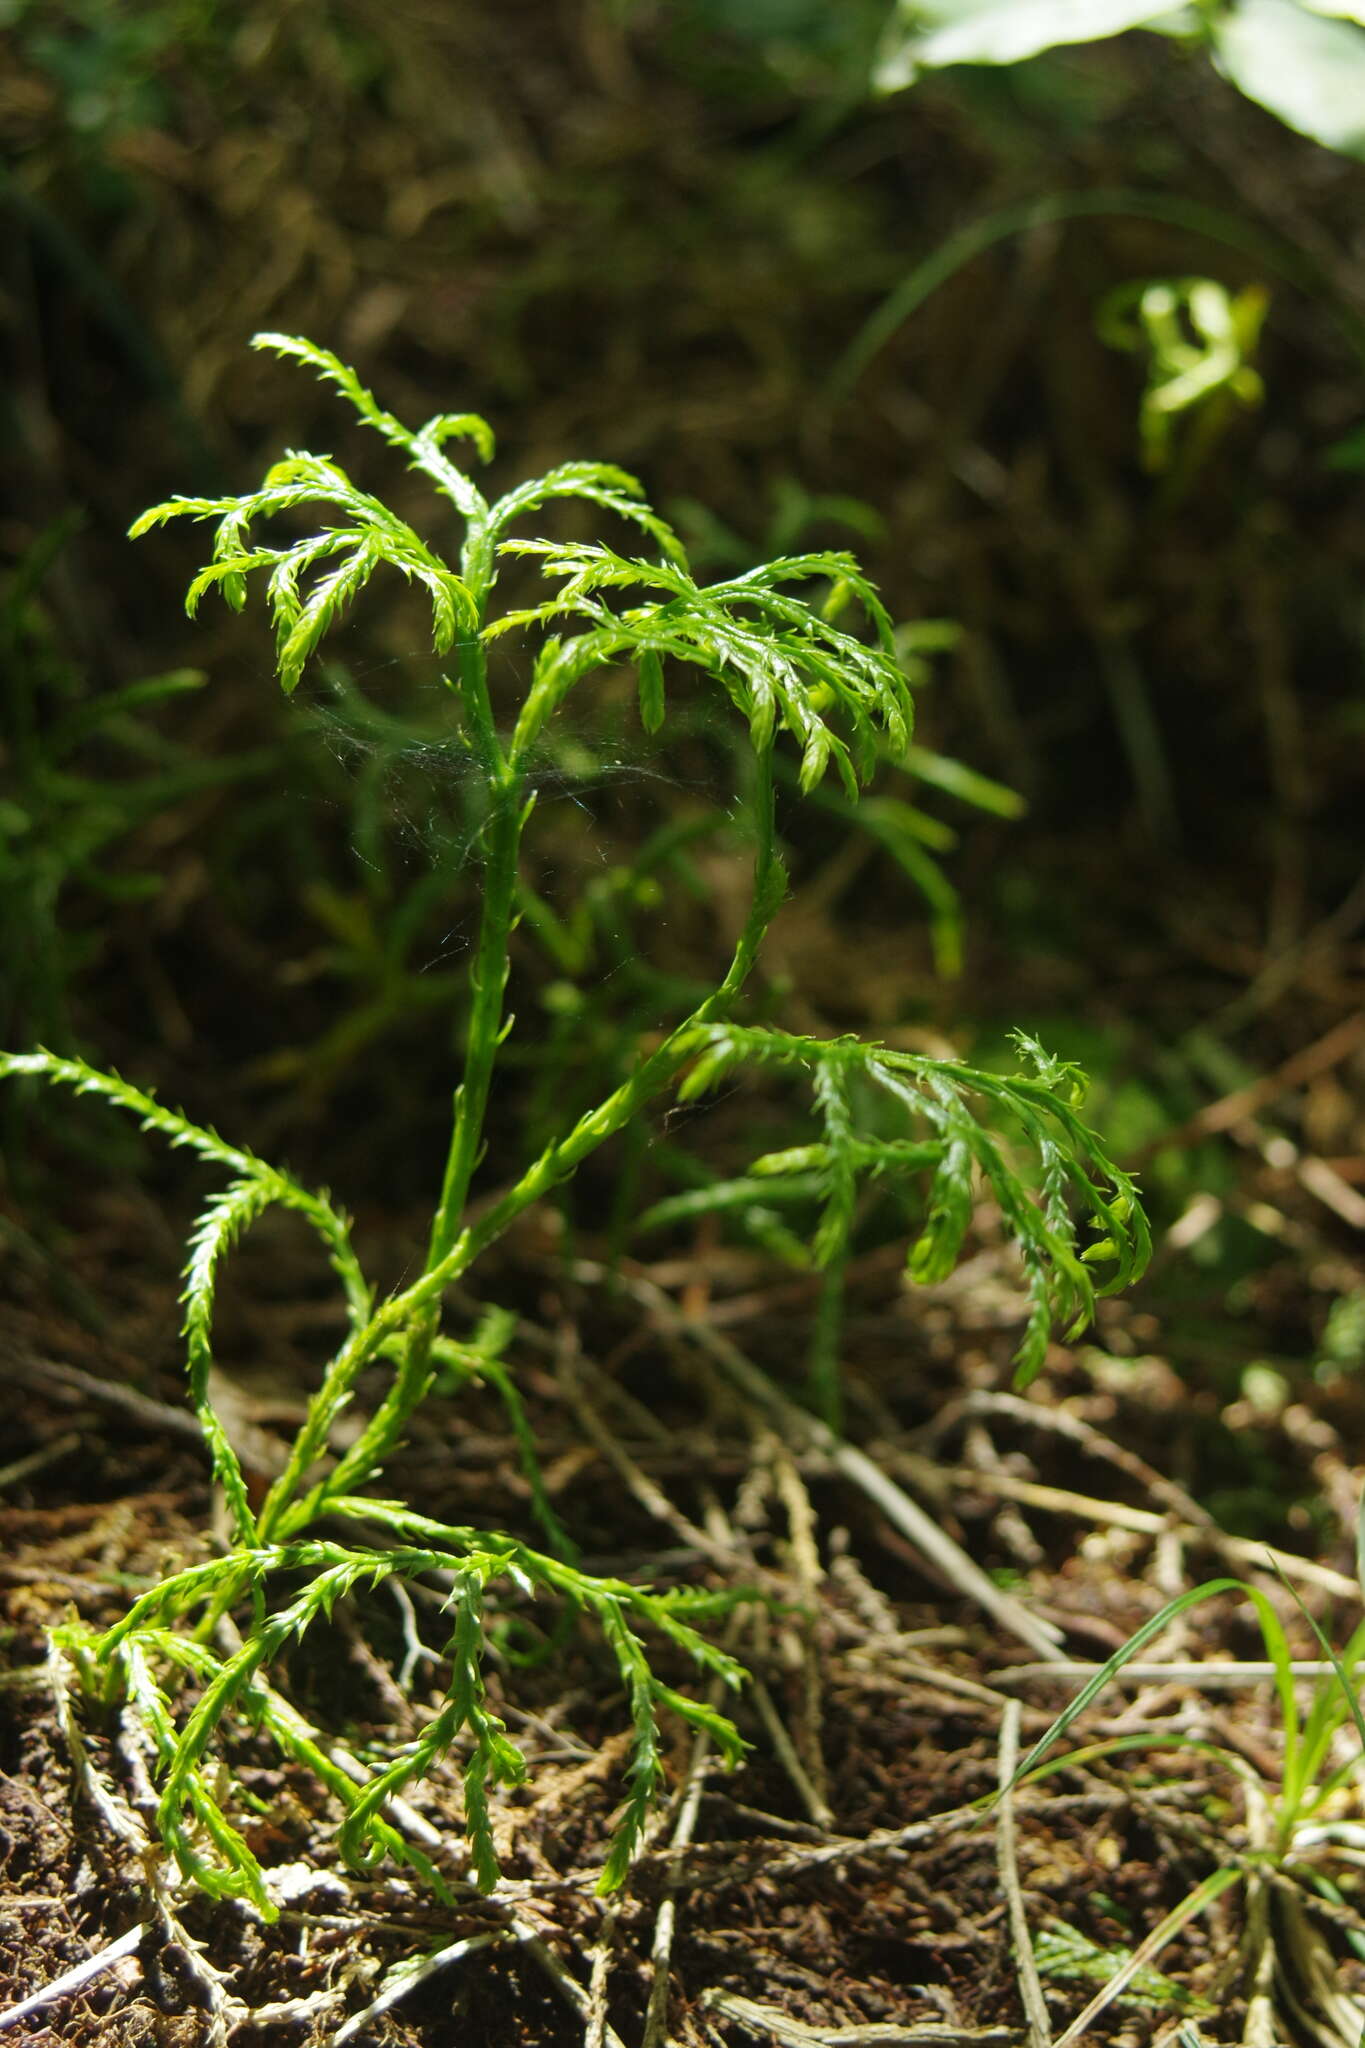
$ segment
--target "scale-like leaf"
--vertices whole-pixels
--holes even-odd
[[[642,726],[651,735],[660,729],[664,721],[666,708],[662,660],[656,649],[646,646],[641,651],[637,665],[639,710]]]

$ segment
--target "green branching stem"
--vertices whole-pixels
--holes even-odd
[[[818,1040],[766,1028],[720,1023],[696,1033],[697,1058],[682,1091],[694,1097],[738,1066],[803,1071],[812,1078],[826,1143],[796,1148],[756,1161],[751,1171],[766,1177],[821,1170],[827,1199],[816,1247],[832,1271],[847,1240],[855,1172],[895,1179],[932,1167],[924,1226],[910,1253],[909,1274],[920,1284],[937,1284],[954,1268],[970,1224],[977,1178],[988,1187],[1019,1250],[1031,1308],[1017,1359],[1017,1384],[1027,1384],[1041,1368],[1055,1323],[1073,1332],[1088,1322],[1096,1298],[1136,1279],[1150,1255],[1150,1236],[1132,1179],[1110,1160],[1074,1110],[1082,1078],[1023,1036],[1018,1048],[1033,1071],[1007,1077],[852,1039]],[[854,1080],[896,1102],[912,1127],[929,1128],[930,1141],[861,1135],[851,1122],[849,1089]],[[973,1110],[972,1097],[988,1102],[994,1121],[1013,1126],[1033,1159],[1029,1183],[1022,1179],[991,1129]],[[1072,1206],[1081,1206],[1098,1240],[1082,1251]],[[1097,1285],[1097,1266],[1111,1269]]]
[[[241,1179],[208,1204],[192,1235],[183,1298],[190,1397],[213,1462],[214,1476],[222,1488],[237,1544],[250,1546],[257,1540],[257,1530],[241,1465],[212,1400],[210,1376],[212,1369],[212,1317],[218,1268],[237,1239],[274,1200],[274,1191],[266,1179]]]
[[[203,1159],[226,1166],[242,1182],[256,1183],[269,1191],[266,1200],[293,1209],[313,1225],[343,1288],[353,1329],[364,1326],[372,1313],[373,1299],[351,1242],[349,1221],[343,1212],[335,1208],[324,1191],[311,1191],[245,1149],[227,1144],[212,1127],[196,1125],[180,1111],[169,1108],[113,1071],[97,1070],[78,1057],[65,1057],[40,1048],[25,1054],[0,1053],[0,1079],[30,1076],[97,1097],[136,1117],[143,1129],[158,1132],[173,1147],[190,1150]]]
[[[471,998],[463,1075],[455,1096],[452,1132],[441,1194],[431,1230],[427,1260],[429,1269],[447,1256],[458,1233],[470,1185],[480,1155],[484,1123],[498,1049],[504,1037],[503,1004],[509,969],[509,942],[517,919],[516,898],[520,842],[531,811],[515,764],[504,756],[495,731],[488,696],[484,648],[473,640],[460,645],[460,690],[483,771],[490,809],[484,836],[484,873],[479,937],[471,974]]]
[[[786,878],[776,847],[771,755],[757,756],[753,819],[757,840],[751,905],[726,974],[716,989],[643,1060],[630,1077],[596,1108],[583,1116],[563,1141],[549,1147],[502,1199],[459,1234],[447,1254],[400,1298],[410,1314],[438,1298],[519,1215],[572,1175],[590,1154],[623,1129],[641,1109],[671,1085],[694,1051],[697,1033],[725,1017],[753,968],[764,935],[785,894]]]
[[[350,1399],[359,1376],[392,1338],[433,1327],[443,1294],[522,1213],[567,1180],[594,1151],[625,1128],[646,1105],[669,1088],[694,1053],[698,1033],[724,1019],[753,968],[765,932],[784,896],[786,880],[777,846],[771,752],[757,755],[752,810],[756,841],[752,900],[727,973],[719,985],[604,1102],[582,1117],[565,1139],[547,1149],[496,1204],[459,1230],[452,1243],[409,1288],[390,1298],[333,1359],[295,1441],[286,1467],[273,1486],[258,1520],[263,1540],[299,1533],[339,1494],[372,1477],[430,1383],[429,1344],[410,1344],[405,1362],[362,1435],[327,1476],[300,1500],[302,1481],[325,1450],[333,1423]]]
[[[76,1622],[58,1632],[62,1647],[86,1667],[121,1672],[131,1707],[156,1747],[165,1775],[157,1822],[181,1869],[214,1896],[243,1895],[273,1918],[256,1859],[222,1810],[207,1761],[217,1731],[229,1712],[264,1727],[284,1753],[317,1773],[347,1812],[338,1843],[348,1863],[364,1869],[385,1853],[406,1860],[442,1896],[442,1882],[430,1863],[382,1820],[381,1807],[410,1781],[425,1774],[463,1730],[473,1739],[473,1753],[465,1772],[466,1822],[476,1877],[488,1889],[498,1876],[486,1789],[522,1778],[525,1762],[486,1702],[482,1674],[484,1589],[502,1578],[525,1594],[539,1592],[593,1616],[602,1628],[630,1694],[636,1736],[631,1801],[603,1885],[620,1882],[660,1769],[656,1710],[662,1706],[709,1732],[727,1757],[737,1759],[743,1747],[731,1723],[714,1706],[686,1698],[653,1677],[643,1647],[626,1618],[649,1625],[731,1688],[743,1678],[736,1661],[701,1634],[690,1617],[717,1619],[755,1596],[743,1586],[717,1594],[654,1594],[649,1588],[584,1573],[571,1560],[539,1552],[505,1534],[437,1522],[392,1501],[340,1497],[330,1504],[335,1518],[385,1530],[392,1547],[354,1549],[333,1540],[259,1546],[183,1570],[142,1597],[101,1637]],[[390,1578],[414,1579],[435,1574],[450,1583],[455,1626],[445,1651],[452,1671],[444,1703],[401,1755],[359,1789],[328,1764],[302,1717],[274,1692],[262,1675],[270,1662],[345,1596]],[[249,1586],[258,1594],[259,1614],[248,1640],[227,1658],[171,1628],[201,1606],[237,1597]],[[199,1686],[199,1701],[177,1730],[168,1696],[152,1670],[155,1659],[189,1674]],[[269,1579],[306,1574],[304,1589],[267,1617],[263,1596]]]

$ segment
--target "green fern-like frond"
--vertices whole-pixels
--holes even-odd
[[[258,490],[237,497],[201,498],[178,496],[145,512],[129,530],[134,539],[176,517],[218,522],[211,560],[190,583],[185,608],[193,616],[204,593],[217,586],[235,609],[243,604],[249,576],[268,571],[266,589],[276,634],[278,671],[283,689],[292,692],[321,640],[383,563],[424,589],[431,604],[433,644],[438,652],[448,650],[459,635],[477,632],[480,612],[467,583],[427,547],[415,530],[375,497],[357,489],[341,467],[326,457],[293,450],[271,468]],[[253,523],[318,503],[338,508],[350,521],[280,548],[251,541]],[[306,592],[301,579],[313,577]]]
[[[634,1732],[629,1794],[598,1889],[605,1892],[618,1887],[638,1844],[661,1773],[657,1718],[661,1706],[711,1735],[727,1762],[739,1762],[746,1748],[733,1724],[713,1707],[664,1686],[652,1672],[646,1652],[628,1617],[655,1629],[732,1690],[742,1685],[745,1674],[738,1662],[693,1626],[687,1612],[727,1612],[753,1595],[746,1589],[732,1589],[726,1596],[690,1605],[687,1596],[660,1595],[626,1582],[585,1573],[565,1559],[547,1557],[505,1537],[497,1539],[496,1568],[527,1588],[546,1592],[593,1616],[612,1650],[629,1699]],[[409,1538],[465,1545],[473,1532],[450,1528],[394,1503],[342,1499],[330,1503],[333,1513],[374,1515],[376,1507],[387,1526]],[[477,1795],[490,1775],[512,1782],[516,1767],[492,1739],[502,1731],[500,1722],[487,1736],[487,1762],[477,1781]],[[466,1819],[471,1819],[469,1782],[466,1778]]]
[[[112,1070],[96,1069],[78,1056],[62,1056],[40,1048],[25,1054],[0,1053],[0,1080],[30,1076],[54,1085],[70,1087],[78,1094],[95,1096],[137,1118],[142,1129],[162,1135],[171,1147],[186,1149],[209,1161],[226,1167],[241,1180],[268,1189],[268,1201],[294,1210],[313,1225],[343,1289],[352,1326],[365,1322],[374,1301],[355,1254],[347,1216],[333,1205],[325,1191],[311,1190],[244,1148],[228,1144],[212,1127],[195,1124],[179,1110],[171,1109]]]
[[[143,515],[134,534],[182,517],[212,526],[208,557],[186,594],[191,613],[210,590],[237,609],[257,590],[273,622],[279,679],[292,692],[328,634],[382,568],[403,577],[430,604],[432,645],[449,663],[465,758],[481,783],[483,885],[444,1174],[423,1261],[406,1285],[376,1302],[332,1202],[114,1075],[47,1053],[0,1055],[0,1078],[29,1076],[99,1096],[227,1173],[191,1235],[182,1296],[191,1393],[233,1521],[232,1547],[151,1587],[101,1636],[75,1625],[57,1633],[90,1691],[124,1706],[145,1733],[161,1784],[157,1824],[182,1870],[210,1894],[245,1898],[273,1918],[266,1880],[234,1815],[223,1755],[231,1731],[252,1726],[329,1789],[341,1808],[340,1849],[356,1867],[403,1859],[444,1899],[441,1873],[384,1818],[384,1806],[460,1744],[469,1857],[480,1885],[498,1877],[492,1792],[526,1773],[485,1683],[486,1606],[535,1599],[599,1628],[627,1699],[633,1739],[625,1797],[602,1888],[621,1882],[663,1776],[662,1717],[677,1716],[734,1761],[744,1746],[724,1713],[667,1685],[653,1667],[651,1639],[732,1689],[745,1675],[704,1629],[754,1595],[742,1589],[666,1592],[584,1572],[549,1502],[524,1406],[501,1352],[511,1330],[503,1318],[459,1344],[440,1329],[452,1288],[487,1247],[679,1082],[693,1095],[738,1064],[802,1076],[813,1098],[814,1141],[764,1156],[741,1178],[675,1198],[646,1221],[728,1206],[788,1258],[824,1269],[814,1366],[836,1378],[838,1290],[868,1183],[906,1182],[923,1213],[910,1272],[933,1283],[954,1266],[984,1187],[1017,1241],[1031,1305],[1019,1376],[1037,1371],[1054,1324],[1072,1327],[1143,1265],[1149,1241],[1134,1189],[1078,1118],[1083,1077],[1023,1039],[1024,1072],[1010,1079],[847,1039],[823,1040],[730,1024],[786,886],[776,833],[776,743],[785,734],[800,761],[784,770],[808,794],[834,769],[851,801],[880,759],[906,752],[913,704],[886,610],[851,555],[800,552],[718,583],[698,584],[679,541],[626,471],[596,462],[566,462],[490,502],[449,451],[458,441],[490,460],[493,435],[478,415],[444,412],[410,429],[334,354],[298,337],[264,333],[255,345],[311,370],[461,515],[459,561],[451,562],[326,454],[289,451],[245,494],[174,498]],[[608,670],[635,670],[644,730],[664,726],[675,669],[711,677],[746,722],[754,749],[741,805],[754,848],[751,899],[722,978],[489,1202],[476,1185],[509,1017],[510,935],[531,898],[521,857],[544,725],[582,680]],[[259,1512],[211,1396],[215,1305],[223,1265],[242,1235],[273,1205],[295,1210],[320,1237],[346,1297],[349,1322]],[[450,1613],[445,1693],[411,1743],[358,1785],[272,1682],[271,1667],[344,1600],[404,1581],[442,1588]],[[435,1383],[492,1385],[511,1420],[547,1551],[500,1532],[445,1524],[367,1492]],[[955,929],[952,893],[919,846],[942,849],[916,812],[883,803],[880,835],[937,907],[943,959]],[[568,498],[624,522],[640,552],[511,535],[518,520]],[[509,734],[487,650],[500,632],[532,627],[540,642]],[[544,602],[489,622],[499,571],[536,563],[554,589]],[[365,1388],[367,1415],[348,1446],[332,1455],[333,1425]],[[218,1625],[235,1615],[240,1642],[220,1655]],[[813,1220],[801,1246],[786,1219]]]
[[[661,1771],[657,1716],[665,1710],[708,1732],[726,1759],[737,1761],[745,1746],[725,1715],[664,1685],[653,1673],[635,1624],[654,1630],[731,1688],[743,1681],[742,1668],[695,1627],[754,1597],[748,1590],[664,1593],[583,1572],[569,1559],[536,1551],[506,1534],[438,1522],[392,1501],[339,1497],[327,1503],[332,1517],[386,1530],[393,1547],[356,1549],[330,1539],[254,1545],[185,1569],[143,1594],[103,1636],[74,1623],[62,1638],[84,1667],[118,1673],[161,1763],[163,1781],[158,1817],[164,1841],[186,1875],[215,1896],[244,1896],[272,1918],[258,1864],[227,1814],[212,1753],[229,1718],[265,1727],[286,1754],[317,1772],[346,1808],[338,1843],[349,1863],[363,1869],[385,1855],[411,1864],[440,1894],[442,1882],[425,1857],[382,1818],[385,1804],[428,1771],[462,1733],[474,1746],[463,1778],[470,1854],[479,1883],[488,1888],[498,1877],[488,1790],[523,1779],[525,1761],[486,1702],[482,1671],[485,1589],[499,1579],[593,1617],[602,1629],[628,1692],[635,1731],[630,1794],[603,1883],[619,1883],[636,1845]],[[436,1574],[453,1583],[454,1628],[445,1652],[452,1670],[444,1702],[416,1738],[361,1788],[338,1778],[302,1719],[269,1685],[265,1673],[284,1648],[358,1590],[393,1577],[416,1580]],[[256,1612],[247,1639],[226,1659],[180,1631],[198,1611],[222,1612],[251,1596]],[[167,1663],[193,1680],[199,1696],[183,1723],[153,1667]],[[267,1614],[263,1597],[270,1582],[285,1576],[306,1581],[285,1606]]]
[[[281,358],[296,360],[313,369],[322,381],[332,384],[351,405],[360,417],[394,446],[406,449],[411,439],[411,431],[380,407],[373,395],[361,382],[356,372],[330,351],[302,337],[273,332],[261,332],[252,337],[251,347],[259,351],[267,351]]]
[[[481,460],[490,462],[496,449],[492,427],[477,414],[438,414],[414,431],[383,409],[353,370],[330,351],[303,338],[268,332],[253,336],[252,347],[310,366],[351,404],[361,419],[393,446],[406,453],[456,505],[465,518],[478,526],[487,516],[487,503],[471,479],[444,456],[444,442],[453,438],[471,440]]]
[[[542,476],[518,486],[493,505],[489,517],[490,537],[500,541],[508,526],[527,513],[555,499],[574,498],[595,504],[644,530],[657,543],[662,553],[683,568],[688,564],[684,547],[673,529],[645,502],[643,486],[635,477],[614,465],[577,461],[563,464]]]
[[[641,1639],[630,1626],[624,1604],[617,1598],[600,1594],[594,1598],[593,1606],[625,1685],[634,1732],[631,1759],[626,1771],[627,1795],[597,1888],[604,1895],[616,1890],[624,1880],[643,1833],[664,1776],[658,1724],[659,1709],[666,1706],[714,1740],[727,1763],[740,1762],[745,1748],[731,1722],[711,1706],[678,1693],[661,1682],[653,1671]],[[685,1633],[689,1648],[696,1639],[692,1630]],[[653,1619],[662,1619],[657,1607]]]
[[[826,1188],[827,1147],[799,1147],[800,1155],[811,1170],[793,1170],[780,1179],[765,1179],[756,1171],[746,1175],[703,1183],[655,1202],[639,1216],[633,1228],[639,1231],[651,1231],[693,1222],[705,1216],[737,1212],[744,1217],[754,1207],[777,1203],[798,1205],[819,1197]]]
[[[792,555],[721,583],[698,586],[676,533],[649,506],[637,479],[612,464],[570,461],[514,488],[490,507],[470,478],[450,464],[442,444],[456,435],[469,436],[483,456],[493,452],[487,424],[473,415],[440,415],[414,431],[384,409],[351,369],[330,352],[300,338],[266,333],[255,344],[313,368],[391,446],[403,452],[457,507],[466,522],[458,574],[382,501],[360,490],[331,458],[295,450],[273,466],[257,490],[231,498],[176,497],[145,512],[130,530],[135,537],[179,516],[218,522],[210,559],[188,587],[189,610],[213,587],[240,609],[253,574],[263,571],[275,628],[279,681],[291,693],[326,633],[384,564],[424,589],[431,604],[433,645],[438,653],[480,634],[486,640],[513,628],[575,619],[586,629],[564,643],[553,639],[542,649],[516,735],[523,759],[547,717],[584,675],[625,662],[638,667],[642,723],[653,733],[664,721],[666,663],[698,667],[719,681],[748,722],[755,747],[766,752],[780,728],[797,740],[802,790],[812,790],[832,763],[851,796],[873,770],[879,745],[899,754],[909,741],[913,708],[886,611],[852,556],[835,550]],[[640,529],[659,551],[657,560],[626,557],[607,546],[506,538],[508,528],[525,515],[563,497],[583,500]],[[560,586],[554,598],[486,624],[488,604],[503,558],[531,555]],[[335,508],[344,520],[281,547],[254,538],[258,523],[317,503]],[[859,603],[874,635],[867,644],[834,622],[850,599]],[[823,606],[812,606],[793,587],[818,581],[829,586]]]
[[[0,1079],[34,1077],[54,1085],[70,1087],[77,1094],[96,1096],[136,1117],[144,1130],[156,1131],[173,1147],[186,1148],[247,1178],[269,1168],[244,1150],[229,1145],[210,1127],[195,1125],[179,1111],[169,1109],[149,1093],[130,1084],[114,1071],[97,1069],[77,1056],[61,1056],[41,1048],[22,1054],[0,1052]]]
[[[823,1177],[824,1210],[813,1246],[816,1263],[825,1267],[843,1256],[853,1226],[857,1197],[858,1175],[853,1150],[856,1137],[848,1074],[835,1063],[820,1063],[810,1076],[814,1101],[826,1133],[827,1161]]]
[[[851,1188],[859,1177],[908,1178],[923,1191],[925,1220],[908,1258],[911,1277],[927,1285],[945,1279],[958,1260],[978,1186],[988,1187],[1019,1250],[1030,1301],[1029,1319],[1015,1359],[1017,1384],[1026,1385],[1041,1369],[1054,1326],[1073,1334],[1092,1317],[1095,1299],[1132,1282],[1150,1257],[1150,1236],[1134,1182],[1107,1155],[1073,1107],[1082,1082],[1078,1070],[1024,1045],[1034,1073],[1008,1077],[849,1039],[818,1040],[767,1029],[722,1024],[701,1028],[695,1037],[697,1057],[679,1092],[691,1100],[740,1066],[805,1072],[824,1126],[824,1143],[767,1155],[749,1169],[756,1178],[821,1175],[826,1217],[815,1237],[817,1254],[828,1260],[845,1240]],[[848,1091],[854,1079],[897,1105],[916,1135],[891,1136],[856,1129]],[[1022,1144],[1034,1163],[1026,1179],[993,1124]],[[1099,1235],[1083,1250],[1078,1231],[1087,1225]],[[1101,1263],[1112,1269],[1098,1284],[1093,1270]],[[975,1104],[984,1106],[993,1123],[984,1122]]]
[[[627,1770],[628,1795],[598,1888],[605,1893],[617,1889],[623,1881],[663,1777],[663,1765],[658,1738],[657,1683],[640,1640],[630,1628],[618,1603],[604,1599],[598,1606],[599,1619],[626,1685],[633,1730],[632,1754]]]
[[[143,1129],[156,1132],[173,1147],[186,1149],[212,1163],[229,1168],[234,1183],[207,1206],[191,1238],[183,1298],[192,1396],[240,1529],[251,1522],[233,1472],[236,1465],[208,1399],[207,1378],[211,1355],[209,1332],[218,1263],[239,1234],[270,1205],[284,1206],[301,1215],[317,1233],[344,1291],[352,1329],[365,1323],[374,1302],[352,1244],[348,1218],[332,1204],[325,1192],[313,1191],[243,1148],[228,1144],[213,1128],[199,1125],[114,1072],[94,1068],[83,1059],[39,1050],[25,1054],[0,1053],[0,1080],[27,1076],[98,1098],[135,1117]]]
[[[455,1613],[455,1628],[445,1650],[453,1672],[444,1705],[402,1754],[373,1779],[352,1808],[337,1840],[344,1858],[355,1868],[369,1867],[384,1850],[384,1843],[370,1840],[371,1818],[408,1784],[426,1774],[463,1731],[473,1740],[473,1751],[464,1773],[466,1835],[479,1888],[490,1891],[500,1876],[487,1793],[490,1785],[522,1783],[528,1770],[524,1756],[506,1734],[504,1722],[486,1706],[482,1662],[484,1644],[483,1591],[487,1580],[508,1568],[505,1554],[470,1557],[455,1567],[455,1587],[449,1602]]]
[[[210,1201],[191,1234],[182,1299],[191,1399],[212,1458],[214,1476],[222,1487],[237,1541],[250,1546],[258,1533],[241,1465],[211,1398],[212,1324],[218,1268],[238,1238],[275,1200],[275,1190],[267,1176],[237,1180]]]
[[[538,663],[537,686],[546,701],[535,710],[540,723],[583,675],[626,660],[641,664],[641,708],[646,729],[657,729],[663,710],[662,663],[670,660],[703,670],[718,680],[747,721],[755,749],[766,752],[779,728],[793,735],[801,749],[800,787],[809,792],[832,762],[851,796],[877,763],[879,732],[886,747],[897,752],[907,744],[914,716],[909,687],[896,659],[890,624],[879,599],[850,556],[834,553],[793,557],[723,583],[699,586],[680,563],[624,557],[602,544],[571,545],[541,541],[508,541],[502,551],[537,558],[545,575],[560,582],[558,593],[540,605],[508,614],[486,630],[488,635],[577,617],[590,629],[568,642],[549,641]],[[876,645],[860,641],[782,586],[819,578],[858,598],[874,627]]]

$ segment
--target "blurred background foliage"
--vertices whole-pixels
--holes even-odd
[[[342,353],[400,414],[472,407],[499,428],[495,483],[576,455],[623,462],[719,572],[793,543],[855,546],[885,593],[919,684],[921,755],[888,776],[860,833],[832,806],[790,824],[797,885],[768,967],[810,1028],[859,1029],[991,1058],[1017,1023],[1095,1071],[1094,1117],[1144,1170],[1170,1241],[1158,1265],[1229,1393],[1249,1364],[1346,1383],[1361,1368],[1355,1235],[1365,1217],[1362,998],[1361,814],[1365,172],[1340,124],[1324,148],[1236,90],[1227,38],[1276,8],[1365,41],[1351,8],[1273,0],[1180,10],[1165,26],[1057,44],[1046,5],[1026,61],[920,69],[955,23],[989,42],[1001,10],[981,0],[893,10],[884,0],[262,0],[4,0],[0,8],[0,316],[10,488],[0,521],[6,682],[0,793],[9,1040],[43,1034],[119,1063],[357,1194],[378,1175],[397,1203],[432,1179],[453,1011],[477,873],[431,659],[404,601],[363,609],[332,648],[331,684],[301,721],[276,703],[258,620],[180,614],[192,535],[131,551],[128,520],[168,491],[240,487],[283,444],[326,448],[370,478],[383,466],[326,396],[245,348],[257,328],[307,333]],[[702,716],[662,763],[649,762],[625,708],[605,701],[547,768],[523,937],[531,1121],[595,1059],[620,1059],[723,936],[735,848],[696,822],[729,773]],[[722,1106],[709,1114],[718,1169],[745,1147]]]

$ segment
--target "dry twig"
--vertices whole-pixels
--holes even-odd
[[[997,1831],[997,1866],[1006,1900],[1018,1983],[1027,2023],[1029,2048],[1051,2048],[1051,2028],[1032,1943],[1019,1874],[1015,1820],[1014,1783],[1019,1751],[1020,1713],[1018,1703],[1010,1701],[1002,1715],[998,1755],[999,1796],[995,1810]]]
[[[1057,1661],[1059,1632],[997,1586],[935,1522],[865,1454],[836,1436],[826,1424],[788,1400],[738,1348],[707,1323],[687,1318],[661,1289],[641,1276],[616,1272],[614,1279],[640,1302],[662,1328],[690,1340],[710,1358],[747,1400],[774,1419],[789,1443],[809,1444],[824,1453],[841,1476],[860,1489],[933,1567],[1042,1659]],[[602,1284],[609,1270],[598,1262],[578,1260],[572,1265],[573,1276],[589,1284]]]

